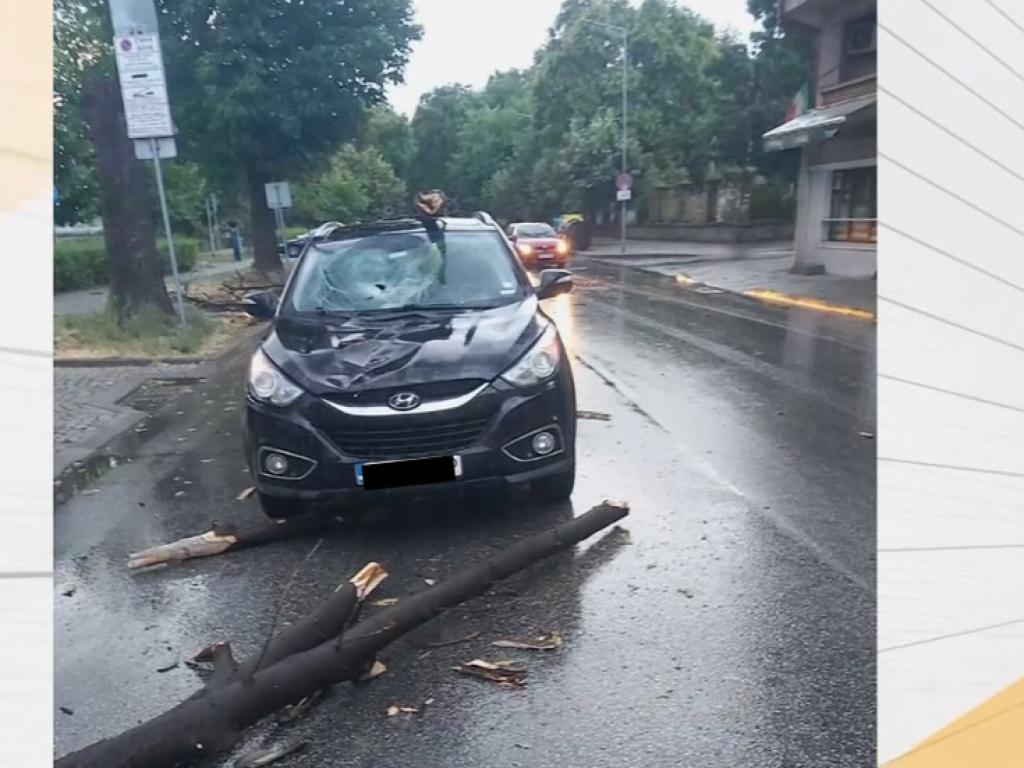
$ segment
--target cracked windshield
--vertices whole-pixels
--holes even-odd
[[[296,276],[291,305],[296,312],[364,311],[373,309],[467,307],[480,307],[506,302],[519,291],[518,277],[499,236],[493,233],[457,233],[445,236],[435,245],[425,234],[387,235],[345,241],[334,246],[314,245]]]
[[[841,768],[874,766],[875,702],[876,1],[805,0],[53,0],[54,223],[55,753],[60,768],[306,766]]]

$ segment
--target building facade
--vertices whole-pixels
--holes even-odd
[[[810,108],[764,135],[765,151],[798,151],[802,154],[798,182],[794,272],[806,274],[826,273],[857,277],[873,277],[877,270],[877,102],[876,85],[877,63],[877,0],[779,0],[785,25],[802,25],[813,30],[816,40],[815,77],[809,88]]]

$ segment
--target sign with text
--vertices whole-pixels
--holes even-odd
[[[626,189],[622,190],[620,189],[617,193],[616,199],[620,202],[626,202],[631,200],[632,195],[630,189]]]
[[[265,189],[267,205],[272,210],[288,208],[292,207],[292,199],[288,182],[273,182],[265,184]]]
[[[135,154],[136,158],[142,160],[150,160],[154,159],[153,145],[152,142],[156,142],[157,153],[160,159],[171,159],[177,157],[176,143],[174,138],[170,137],[166,138],[159,138],[154,140],[142,139],[137,139],[133,141]]]
[[[168,137],[175,135],[171,117],[159,38],[158,34],[118,35],[114,40],[116,60],[129,139],[140,139]]]

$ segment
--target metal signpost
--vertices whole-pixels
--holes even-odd
[[[284,209],[292,207],[292,199],[288,182],[273,182],[265,184],[265,191],[267,206],[275,212],[275,224],[278,234],[278,242],[282,250],[283,255],[287,256],[287,250],[285,236],[285,230]]]
[[[175,132],[169,106],[156,11],[152,0],[109,0],[114,33],[114,48],[128,135],[134,141],[136,158],[153,161],[165,231],[176,292],[178,314],[182,326],[187,325],[182,291],[162,174],[161,159],[176,157]]]

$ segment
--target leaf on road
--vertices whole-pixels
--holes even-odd
[[[372,666],[365,674],[358,678],[358,682],[366,682],[374,679],[384,674],[387,670],[386,665],[379,660],[375,660]]]
[[[388,707],[387,712],[387,717],[394,717],[400,714],[411,714],[413,715],[421,713],[419,707],[393,705]]]
[[[435,579],[427,578],[425,580],[424,578],[424,583],[428,586],[435,586],[437,582],[436,581]]]
[[[254,487],[250,486],[245,489],[240,493],[236,496],[236,500],[243,501],[249,498],[255,491]]]
[[[475,659],[452,669],[463,675],[475,677],[495,683],[503,687],[509,688],[522,687],[526,685],[525,679],[528,671],[523,667],[514,665],[514,663],[506,661],[490,662],[480,659]]]
[[[501,640],[495,641],[491,644],[496,647],[539,651],[556,650],[562,648],[563,644],[563,640],[561,636],[558,632],[549,632],[540,634],[524,640]]]

